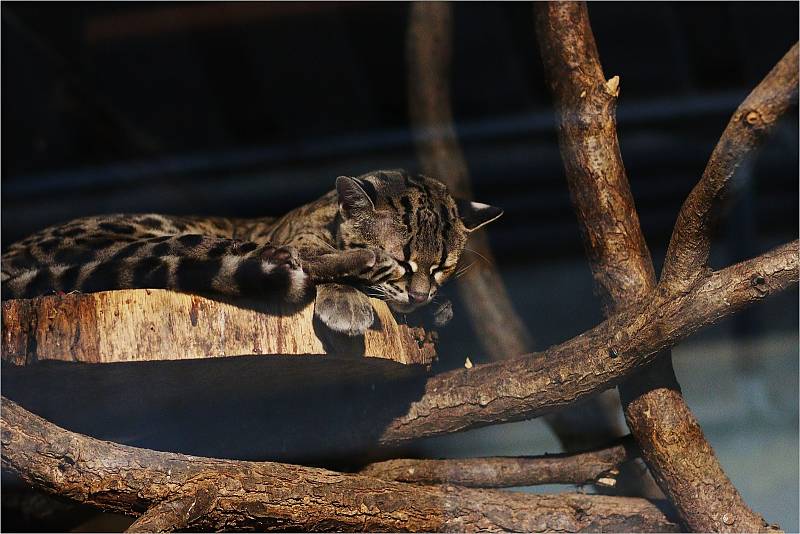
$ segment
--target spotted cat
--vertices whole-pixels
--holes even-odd
[[[331,329],[350,335],[362,335],[375,319],[367,294],[383,298],[394,311],[407,313],[430,302],[441,285],[453,274],[470,232],[498,218],[503,210],[483,204],[453,199],[440,181],[399,170],[370,172],[358,177],[338,177],[335,190],[278,218],[237,219],[233,218],[119,214],[82,218],[44,230],[10,246],[2,258],[2,289],[4,298],[26,298],[58,291],[90,292],[126,288],[164,288],[195,293],[304,301],[316,287],[315,316]]]

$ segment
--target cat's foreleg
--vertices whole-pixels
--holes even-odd
[[[404,268],[395,260],[383,251],[367,249],[351,249],[351,250],[315,253],[301,252],[301,260],[303,269],[315,283],[331,282],[348,280],[368,284],[373,284],[402,277],[405,273]]]
[[[93,292],[118,289],[171,289],[185,292],[276,299],[299,302],[306,296],[310,283],[293,249],[230,239],[188,234],[179,236],[163,236],[135,241],[120,247],[95,252],[81,263],[57,260],[33,265],[3,280],[2,289],[4,298],[29,298],[55,291]]]

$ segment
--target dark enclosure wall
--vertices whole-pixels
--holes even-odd
[[[276,215],[331,190],[338,174],[354,175],[376,168],[419,168],[409,128],[404,43],[409,10],[408,3],[337,2],[263,3],[23,3],[2,4],[2,248],[45,225],[96,213],[147,212],[241,216]],[[457,130],[469,164],[477,200],[504,207],[506,214],[488,230],[499,264],[519,311],[541,349],[583,331],[601,319],[563,173],[549,92],[544,81],[529,2],[455,4],[453,98]],[[618,124],[622,153],[646,238],[659,269],[675,218],[735,107],[798,39],[797,2],[719,2],[707,3],[597,2],[588,6],[606,76],[621,76]],[[726,468],[751,505],[788,530],[797,530],[797,291],[793,291],[709,330],[675,353],[678,378]],[[795,109],[752,160],[741,168],[714,246],[713,262],[719,266],[745,259],[798,235],[798,123]],[[455,321],[442,332],[440,369],[484,360],[458,301]],[[543,427],[525,426],[524,449],[504,449],[514,431],[480,434],[474,445],[443,441],[429,450],[492,454],[541,453],[530,446],[555,442],[528,438]],[[759,454],[773,454],[773,462],[753,460]],[[775,354],[757,354],[766,346]]]

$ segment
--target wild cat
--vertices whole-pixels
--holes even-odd
[[[375,320],[368,294],[384,299],[392,309],[405,314],[431,302],[440,287],[453,276],[469,233],[501,217],[503,210],[489,205],[454,199],[440,181],[401,170],[380,170],[353,177],[340,176],[333,191],[278,218],[272,217],[249,219],[148,214],[117,214],[82,218],[48,228],[10,246],[2,258],[2,289],[4,298],[28,298],[56,291],[92,292],[128,288],[160,288],[213,295],[240,296],[301,302],[316,289],[314,314],[332,330],[353,336],[363,334]]]

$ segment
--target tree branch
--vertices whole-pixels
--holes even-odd
[[[641,228],[621,156],[617,134],[615,113],[619,86],[619,77],[605,78],[584,3],[538,3],[535,8],[537,36],[548,82],[555,101],[559,143],[573,205],[580,225],[585,249],[593,275],[595,291],[601,296],[605,316],[644,297],[655,287],[655,272]],[[661,493],[647,472],[626,483],[639,495],[657,495]],[[671,367],[669,351],[657,357],[667,360],[666,366]]]
[[[514,421],[541,416],[614,386],[633,371],[652,361],[656,354],[710,324],[766,297],[798,284],[798,243],[794,241],[755,258],[704,276],[685,294],[675,295],[657,292],[633,306],[622,310],[591,330],[546,351],[506,361],[477,365],[471,369],[455,370],[431,377],[427,382],[422,397],[411,405],[406,415],[396,419],[386,428],[381,439],[385,445],[417,438],[455,432],[501,422]]]
[[[584,242],[598,291],[603,298],[606,314],[646,297],[656,285],[652,261],[640,227],[621,156],[616,131],[615,110],[620,78],[605,80],[585,4],[557,2],[537,5],[537,32],[549,82],[555,98],[559,117],[559,139],[573,202],[583,231]],[[643,456],[655,473],[662,488],[693,531],[726,530],[737,521],[736,529],[758,530],[765,526],[763,518],[749,509],[722,469],[696,420],[683,399],[673,370],[669,351],[664,351],[656,361],[619,386],[629,427],[643,449]],[[676,421],[680,421],[683,434],[676,436],[673,431]],[[715,481],[703,487],[695,487],[701,479]],[[731,523],[720,521],[724,511]],[[666,445],[680,441],[681,448]],[[691,275],[701,274],[697,265]],[[671,477],[659,476],[665,470]]]
[[[217,491],[212,484],[208,483],[200,486],[189,493],[166,499],[148,508],[126,531],[131,532],[166,532],[185,529],[191,524],[212,512],[216,503]]]
[[[444,486],[416,486],[356,475],[347,475],[322,469],[268,462],[246,462],[205,458],[141,449],[101,441],[61,429],[3,398],[2,423],[2,465],[37,487],[102,509],[135,515],[147,510],[131,527],[134,532],[181,529],[199,530],[326,531],[462,531],[495,530],[538,532],[555,529],[566,532],[587,531],[675,531],[678,527],[653,504],[642,499],[575,494],[537,495]]]
[[[621,156],[616,130],[615,114],[619,84],[618,75],[607,82],[603,73],[585,5],[577,2],[548,2],[536,4],[536,28],[547,79],[555,99],[558,124],[558,138],[572,200],[580,223],[585,247],[595,281],[595,287],[602,297],[607,313],[625,303],[635,302],[649,293],[655,285],[655,275],[649,251],[643,237]]]
[[[527,457],[495,457],[456,459],[397,459],[371,464],[362,470],[361,474],[387,480],[423,484],[454,484],[467,487],[490,488],[524,486],[547,484],[568,484],[583,485],[599,483],[605,486],[615,486],[619,465],[638,456],[633,440],[629,436],[613,445],[591,451]]]
[[[684,290],[706,267],[710,248],[712,224],[716,206],[727,190],[727,186],[738,167],[772,129],[782,115],[793,105],[797,103],[798,87],[798,44],[795,44],[747,97],[735,111],[714,150],[700,180],[682,206],[671,238],[661,279],[661,285],[674,291]]]

